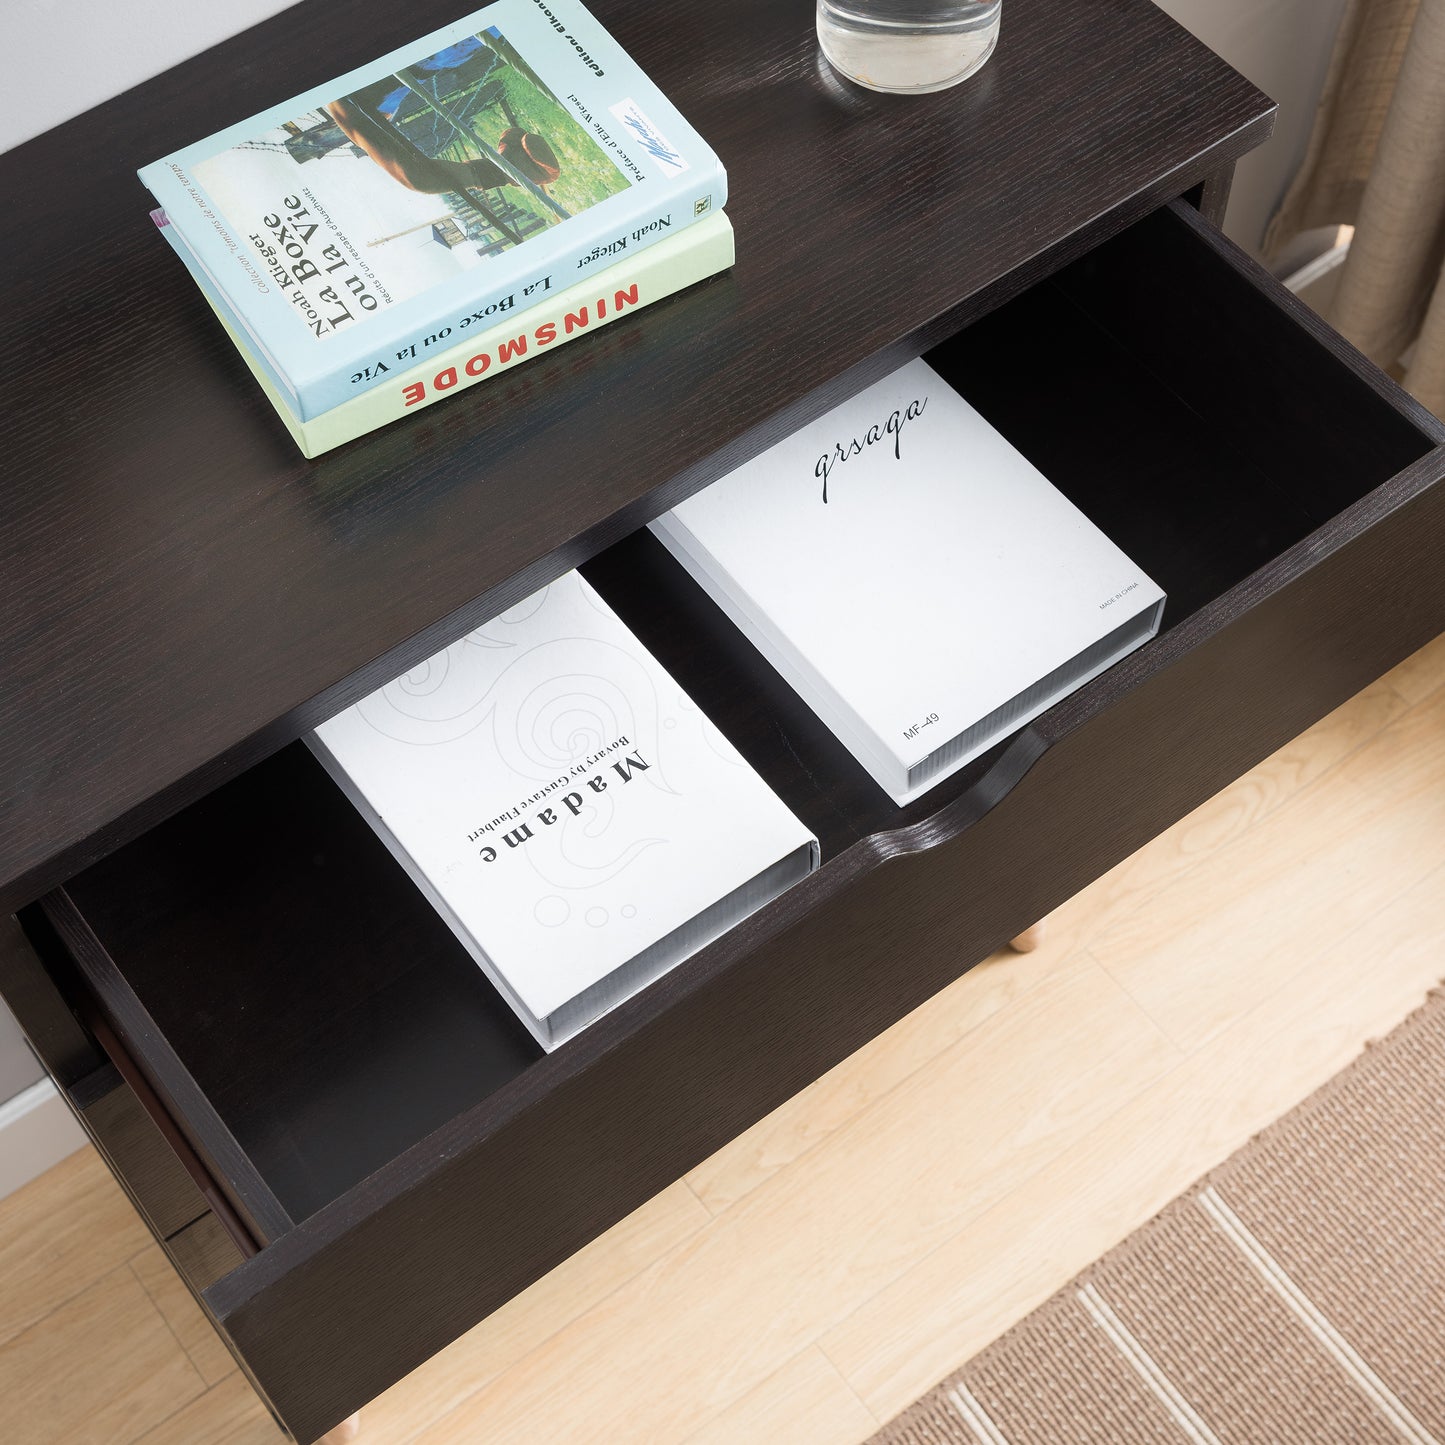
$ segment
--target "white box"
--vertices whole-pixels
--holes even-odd
[[[588,584],[575,571],[320,726],[307,742],[542,1044],[550,1050],[774,897],[817,866],[819,844],[704,716]]]
[[[923,360],[910,363],[659,518],[652,529],[898,804],[910,801],[1155,634],[1165,594]]]

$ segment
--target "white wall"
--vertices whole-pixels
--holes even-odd
[[[0,1002],[0,1102],[11,1098],[38,1081],[43,1076],[44,1070],[26,1044],[18,1025],[4,1004]]]
[[[0,118],[0,153],[52,127],[286,8],[294,0],[229,0],[225,5],[199,0],[145,0],[140,4],[119,4],[107,0],[0,0],[0,55],[8,59],[7,104]],[[458,0],[458,14],[485,4]],[[39,56],[51,57],[44,65],[34,63]]]
[[[1170,14],[1280,104],[1275,133],[1269,142],[1244,159],[1238,168],[1225,227],[1244,246],[1256,249],[1270,217],[1304,155],[1316,107],[1345,0],[1155,0]]]
[[[11,64],[6,107],[0,115],[0,152],[285,8],[287,0],[233,0],[223,7],[189,0],[151,0],[145,9],[98,0],[0,0],[0,54],[19,59],[48,53],[63,41],[63,65]],[[1303,155],[1332,40],[1345,0],[1158,0],[1162,7],[1281,104],[1276,137],[1240,165],[1226,228],[1244,245],[1256,248],[1270,214]],[[468,8],[468,0],[458,0],[458,14]]]

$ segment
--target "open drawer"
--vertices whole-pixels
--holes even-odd
[[[819,872],[550,1056],[543,1056],[373,833],[296,743],[49,894],[27,916],[56,992],[91,1029],[182,1156],[203,1170],[235,1249],[219,1278],[197,1284],[205,1305],[281,1418],[304,1440],[334,1424],[785,1099],[1445,627],[1444,429],[1185,206],[1161,210],[935,349],[928,359],[1168,591],[1159,637],[906,809],[897,809],[656,543],[642,532],[590,561],[586,575],[823,843]],[[859,577],[887,606],[907,579]]]

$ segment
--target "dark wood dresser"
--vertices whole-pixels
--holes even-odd
[[[752,1123],[1445,627],[1445,430],[1217,232],[1235,160],[1270,133],[1272,103],[1145,0],[1040,0],[1008,5],[997,56],[963,88],[909,101],[844,88],[818,60],[809,2],[593,0],[596,11],[716,148],[729,170],[739,258],[733,272],[320,459],[302,460],[177,260],[154,233],[135,167],[313,83],[343,71],[456,17],[456,5],[307,2],[2,157],[4,410],[0,604],[0,912],[20,914],[0,950],[0,987],[51,1074],[263,1395],[298,1439],[313,1439]],[[577,565],[822,841],[821,871],[553,1054],[544,1057],[297,738],[317,722]],[[985,415],[1167,589],[1159,637],[911,806],[898,810],[643,529],[647,521],[902,362],[925,351]],[[911,579],[881,569],[856,585],[906,615]]]

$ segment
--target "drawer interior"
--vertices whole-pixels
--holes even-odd
[[[469,957],[303,746],[295,743],[76,878],[64,890],[98,951],[80,964],[157,1089],[181,1114],[195,1146],[225,1177],[228,1159],[242,1158],[271,1203],[258,1231],[264,1238],[324,1207],[452,1118],[558,1059],[546,1060]],[[1340,358],[1282,310],[1267,284],[1179,213],[1167,208],[936,348],[928,360],[1167,590],[1167,633],[1430,450],[1435,443],[1417,411]],[[790,806],[819,834],[826,870],[869,834],[926,818],[984,782],[999,750],[978,760],[900,811],[645,531],[592,560],[583,571]],[[906,579],[878,576],[859,580],[889,606]],[[199,1096],[210,1106],[198,1116],[184,1102]]]

